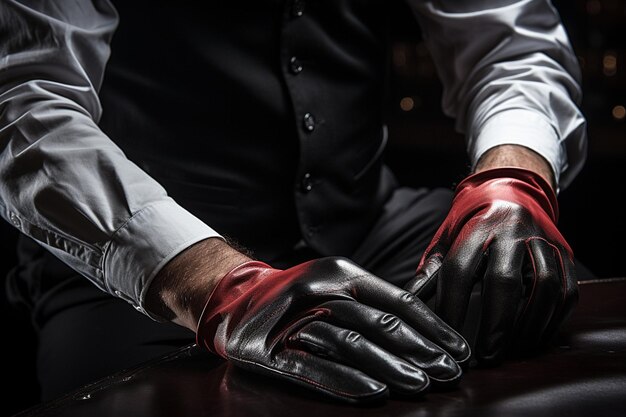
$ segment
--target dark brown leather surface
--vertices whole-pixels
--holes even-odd
[[[166,357],[104,379],[59,399],[24,412],[19,416],[113,416],[117,415],[142,416],[323,416],[327,417],[372,416],[416,417],[437,416],[626,416],[626,278],[582,283],[580,287],[580,304],[560,335],[557,346],[536,357],[520,360],[510,360],[498,368],[486,369],[472,369],[465,374],[459,387],[447,392],[432,392],[420,399],[393,398],[382,405],[356,407],[332,402],[284,383],[235,369],[191,346]]]

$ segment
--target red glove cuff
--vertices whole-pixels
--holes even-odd
[[[523,207],[527,210],[540,228],[546,232],[548,236],[553,236],[560,241],[571,256],[571,250],[560,234],[556,226],[558,218],[558,205],[555,193],[550,185],[544,178],[532,171],[514,167],[506,167],[486,170],[469,176],[457,185],[452,205],[446,219],[438,230],[419,263],[418,270],[422,268],[427,258],[436,253],[441,242],[448,245],[459,236],[463,227],[477,215],[485,215],[502,201],[507,205],[513,204]]]
[[[232,304],[250,297],[241,297],[246,293],[252,291],[257,283],[276,270],[261,261],[249,261],[234,268],[223,277],[219,281],[211,293],[205,305],[198,322],[196,334],[197,345],[226,358],[225,346],[218,341],[227,341],[226,335],[230,333],[228,326],[233,320],[238,321],[239,317],[232,317],[229,312],[236,311],[243,313],[245,309],[232,308]]]
[[[517,202],[525,206],[529,197],[540,206],[556,225],[559,214],[556,194],[550,185],[543,177],[532,171],[515,167],[503,167],[486,170],[471,175],[464,179],[456,188],[456,199],[478,187],[486,194],[493,199],[500,199]]]

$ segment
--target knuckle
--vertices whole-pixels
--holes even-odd
[[[497,265],[499,266],[494,267],[491,274],[494,278],[503,283],[516,283],[520,281],[521,274],[517,271],[513,270],[507,266],[501,265]]]
[[[327,256],[329,257],[324,257],[318,260],[319,263],[325,265],[330,266],[334,266],[345,260],[345,258],[338,256]]]
[[[401,320],[393,314],[388,314],[388,313],[381,316],[380,315],[379,321],[383,329],[388,332],[392,332],[396,330],[401,324]]]
[[[452,276],[459,277],[464,275],[464,272],[467,268],[467,260],[462,258],[464,257],[456,256],[446,258],[442,265],[440,274],[442,278]]]
[[[536,279],[541,282],[546,284],[555,283],[560,284],[561,279],[556,271],[548,269],[542,269],[538,271],[537,271],[535,275]]]
[[[412,293],[407,291],[405,292],[403,292],[400,297],[400,300],[408,304],[412,304],[417,302],[418,300],[416,296]]]
[[[347,258],[339,256],[323,257],[317,261],[318,266],[323,269],[325,273],[340,274],[344,274],[352,272],[356,270],[360,269],[355,263]]]
[[[311,280],[299,280],[292,283],[289,287],[290,293],[296,295],[310,294],[313,291],[312,286],[315,283]]]
[[[493,282],[496,283],[499,288],[511,289],[516,288],[520,286],[522,281],[521,279],[521,275],[513,271],[507,270],[503,270],[499,271],[495,271],[490,277]]]
[[[349,330],[345,330],[343,335],[342,336],[345,341],[349,343],[354,344],[359,343],[362,339],[362,338],[361,334],[355,331]]]

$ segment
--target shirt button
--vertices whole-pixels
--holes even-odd
[[[305,1],[303,0],[294,0],[292,7],[292,15],[295,17],[301,17],[303,14],[305,6]]]
[[[299,74],[303,69],[303,68],[299,60],[294,56],[290,58],[289,66],[290,72],[295,75],[295,74]]]
[[[311,174],[309,173],[305,173],[301,181],[301,190],[303,193],[307,193],[311,191],[313,187],[313,183],[312,181]]]
[[[303,118],[303,123],[304,129],[308,131],[308,132],[312,132],[315,128],[315,120],[312,114],[308,113],[306,113]]]

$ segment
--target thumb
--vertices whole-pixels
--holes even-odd
[[[424,260],[418,268],[415,277],[408,282],[404,287],[404,289],[419,297],[425,303],[434,298],[437,287],[437,278],[439,270],[442,264],[442,255],[439,253],[435,253]]]

